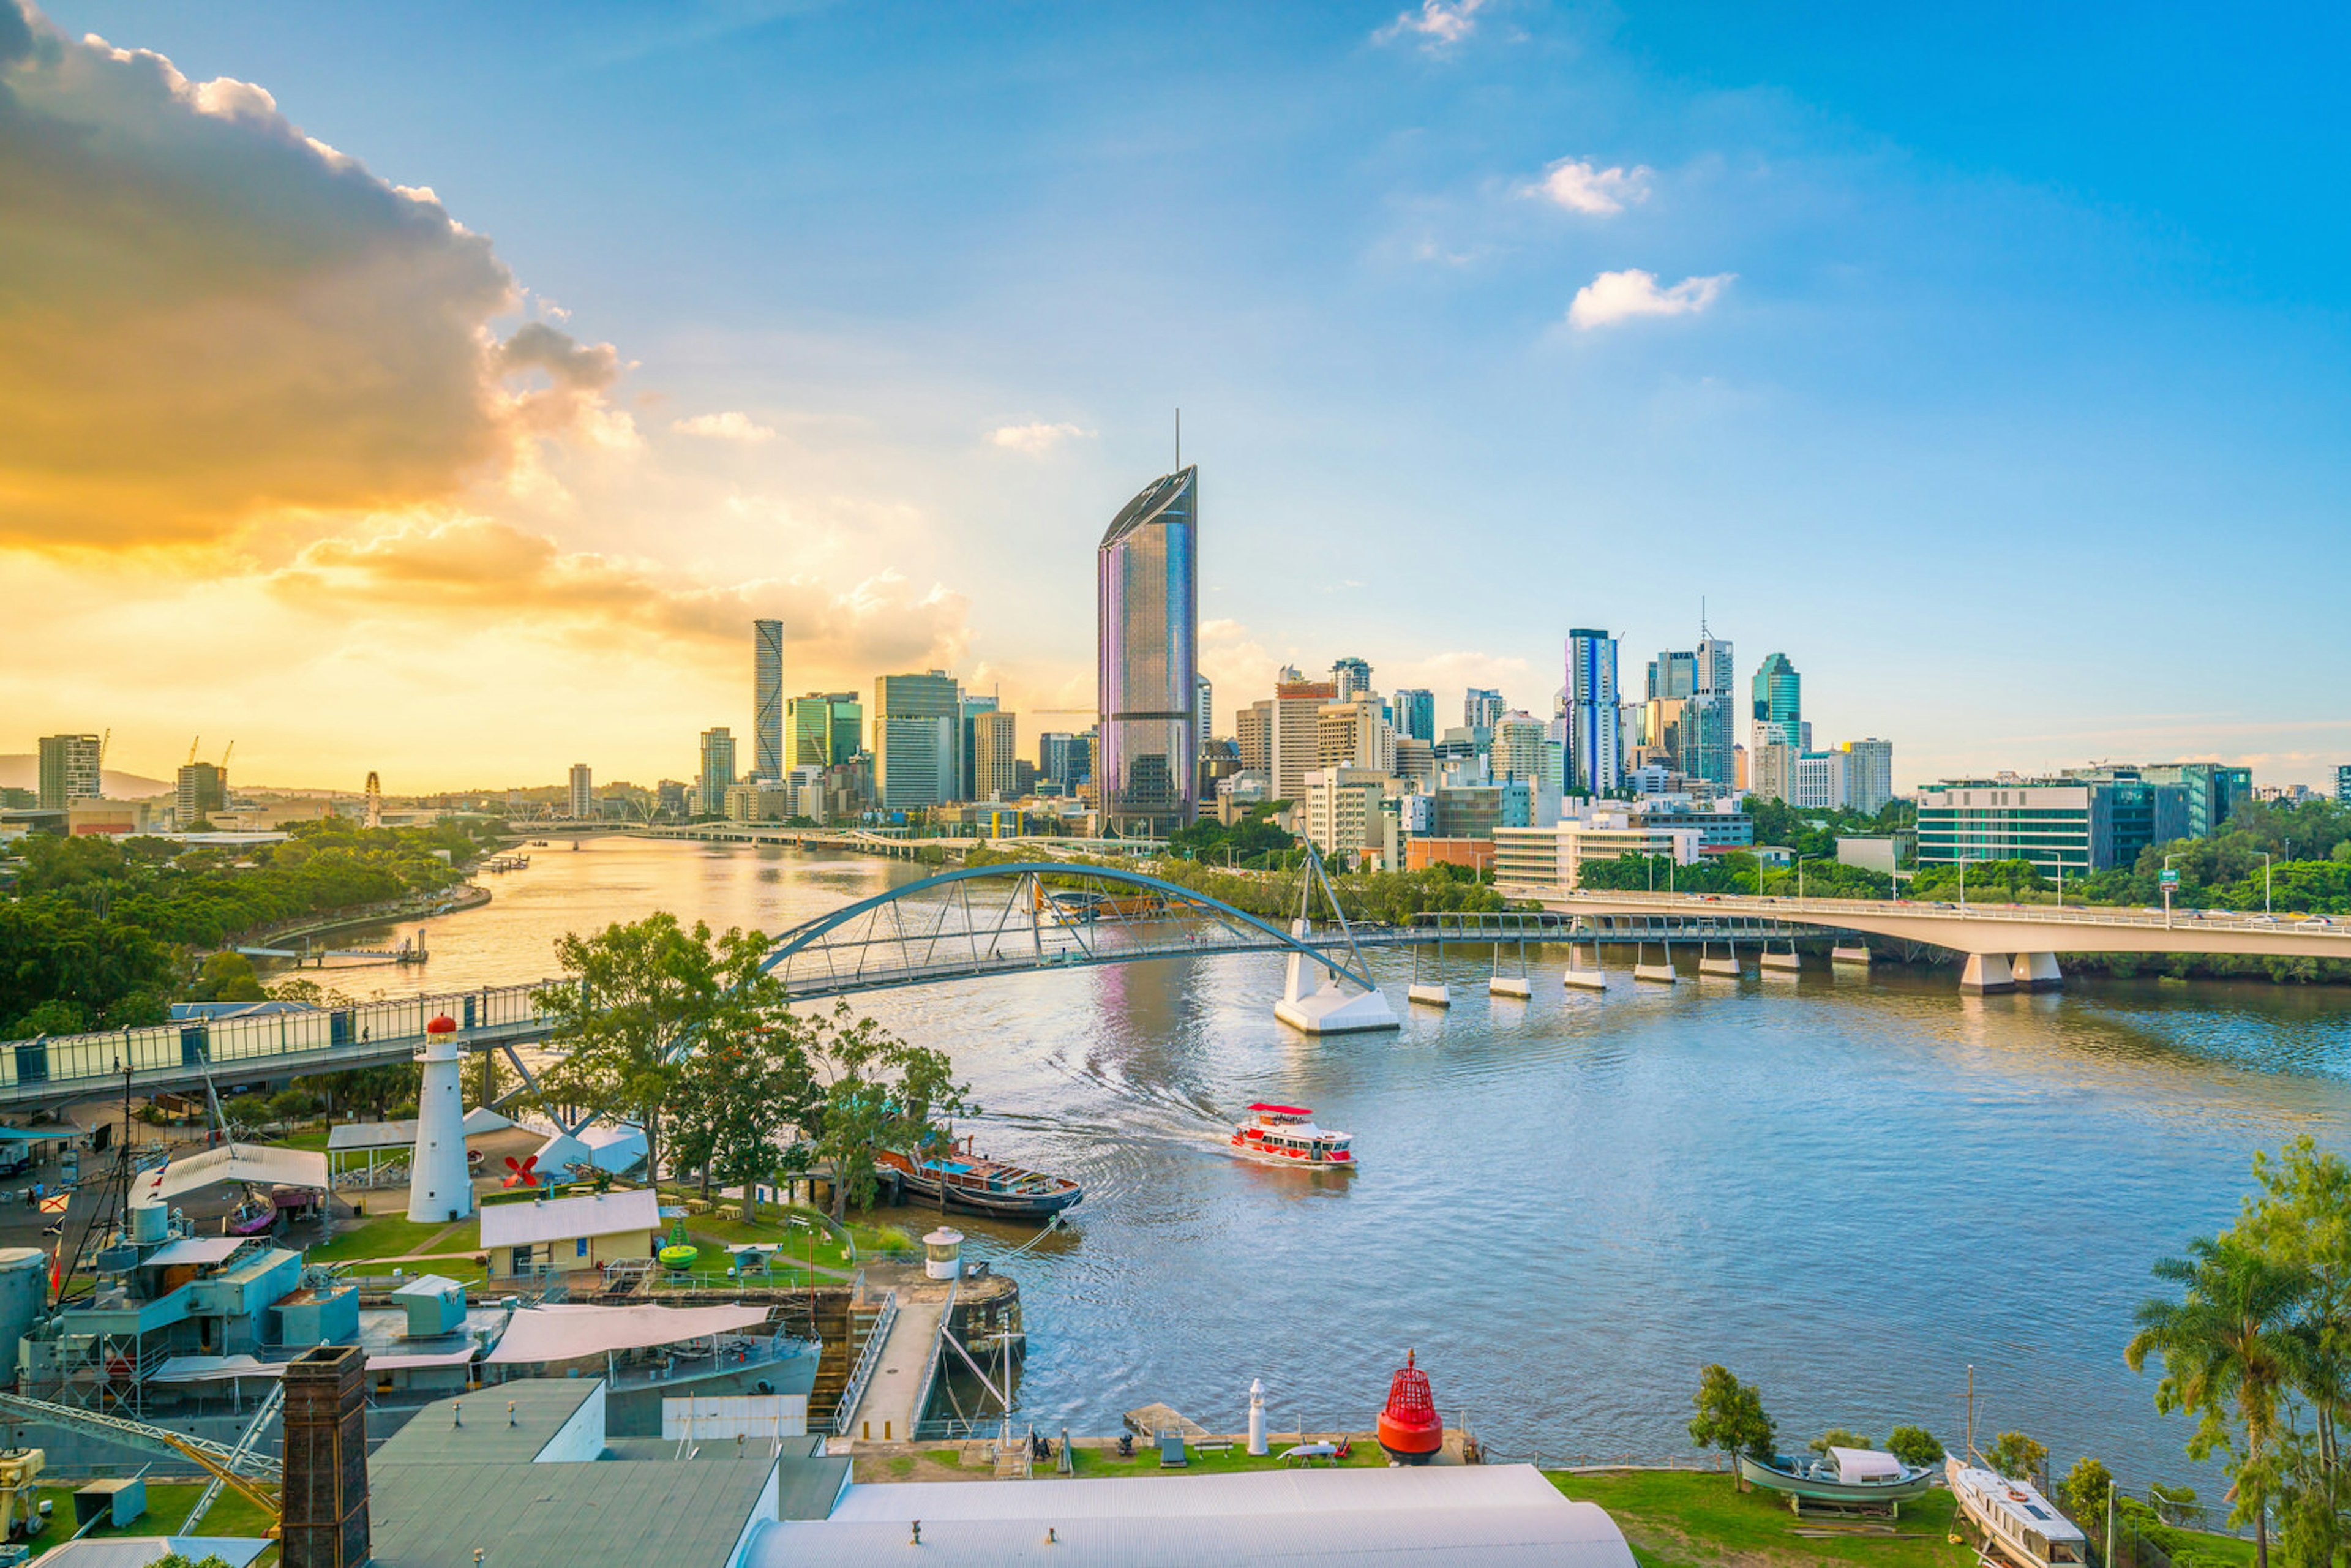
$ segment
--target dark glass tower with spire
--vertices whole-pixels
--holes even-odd
[[[1094,774],[1105,829],[1123,835],[1160,836],[1191,823],[1196,816],[1199,739],[1207,716],[1197,713],[1196,467],[1192,465],[1152,482],[1117,514],[1098,548],[1098,696],[1100,743]]]

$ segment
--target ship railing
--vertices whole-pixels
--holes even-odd
[[[822,1424],[827,1430],[838,1433],[853,1416],[879,1363],[898,1312],[897,1295],[895,1290],[883,1292],[878,1311],[831,1416]],[[812,1429],[820,1424],[811,1419]]]

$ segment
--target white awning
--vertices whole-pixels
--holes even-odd
[[[216,1381],[247,1377],[282,1377],[285,1368],[284,1363],[264,1363],[250,1355],[193,1355],[176,1356],[166,1359],[151,1378],[157,1383],[184,1383]]]
[[[426,1299],[441,1299],[464,1288],[458,1281],[432,1273],[413,1278],[389,1293],[393,1300],[407,1298]]]
[[[218,1264],[225,1261],[249,1240],[247,1237],[189,1237],[170,1243],[141,1260],[143,1267]]]
[[[522,1309],[514,1314],[503,1337],[486,1361],[494,1364],[534,1364],[571,1360],[636,1349],[645,1349],[755,1328],[766,1322],[767,1307],[734,1305],[672,1308],[651,1304],[611,1307],[582,1304],[558,1304]]]
[[[167,1202],[217,1185],[239,1182],[259,1186],[283,1186],[325,1191],[329,1187],[325,1153],[243,1145],[229,1145],[171,1161],[141,1177],[137,1204]]]

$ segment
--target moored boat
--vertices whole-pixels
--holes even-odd
[[[1946,1460],[1946,1476],[1960,1510],[1984,1533],[1992,1553],[2025,1568],[2076,1568],[2089,1561],[2085,1534],[2027,1481],[2001,1476],[1990,1469],[1964,1464],[1957,1455]]]
[[[1831,1447],[1821,1458],[1774,1456],[1767,1462],[1743,1454],[1737,1460],[1741,1479],[1750,1484],[1786,1495],[1797,1512],[1806,1501],[1837,1507],[1897,1507],[1931,1490],[1938,1476],[1932,1466],[1910,1467],[1883,1451]]]
[[[975,1155],[972,1138],[967,1136],[950,1156],[926,1155],[918,1160],[892,1150],[878,1151],[874,1158],[883,1179],[910,1197],[986,1216],[1014,1219],[1045,1219],[1079,1203],[1083,1188],[1075,1181]]]
[[[1277,1164],[1345,1170],[1353,1168],[1350,1134],[1317,1127],[1310,1121],[1313,1112],[1306,1108],[1258,1103],[1249,1106],[1254,1119],[1237,1127],[1228,1141],[1231,1146],[1248,1156]]]

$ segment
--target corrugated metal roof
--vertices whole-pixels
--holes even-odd
[[[484,1248],[528,1245],[637,1230],[650,1231],[659,1227],[658,1197],[652,1190],[638,1189],[535,1201],[486,1204],[481,1210],[481,1238]]]
[[[426,1405],[377,1450],[371,1462],[376,1466],[435,1467],[530,1462],[601,1385],[601,1379],[523,1379]],[[514,1406],[509,1426],[508,1403]]]
[[[329,1186],[325,1153],[239,1144],[230,1145],[174,1159],[143,1178],[134,1203],[165,1202],[210,1186],[232,1181],[259,1186],[284,1186],[324,1190]]]
[[[601,1462],[455,1466],[375,1465],[370,1501],[373,1568],[445,1568],[470,1563],[477,1547],[501,1568],[575,1568],[581,1563],[627,1563],[656,1568],[721,1568],[749,1521],[774,1466],[765,1458],[683,1463]]]
[[[1225,1564],[1300,1565],[1334,1563],[1539,1564],[1567,1568],[1633,1568],[1634,1559],[1614,1522],[1597,1505],[1568,1500],[1530,1466],[1497,1466],[1030,1481],[852,1485],[829,1520],[764,1526],[746,1556],[746,1568],[822,1568],[905,1560],[914,1521],[921,1521],[924,1563],[1109,1565],[1113,1568],[1222,1568]]]
[[[413,1146],[416,1139],[417,1123],[412,1120],[335,1124],[329,1130],[329,1151],[340,1152]]]

